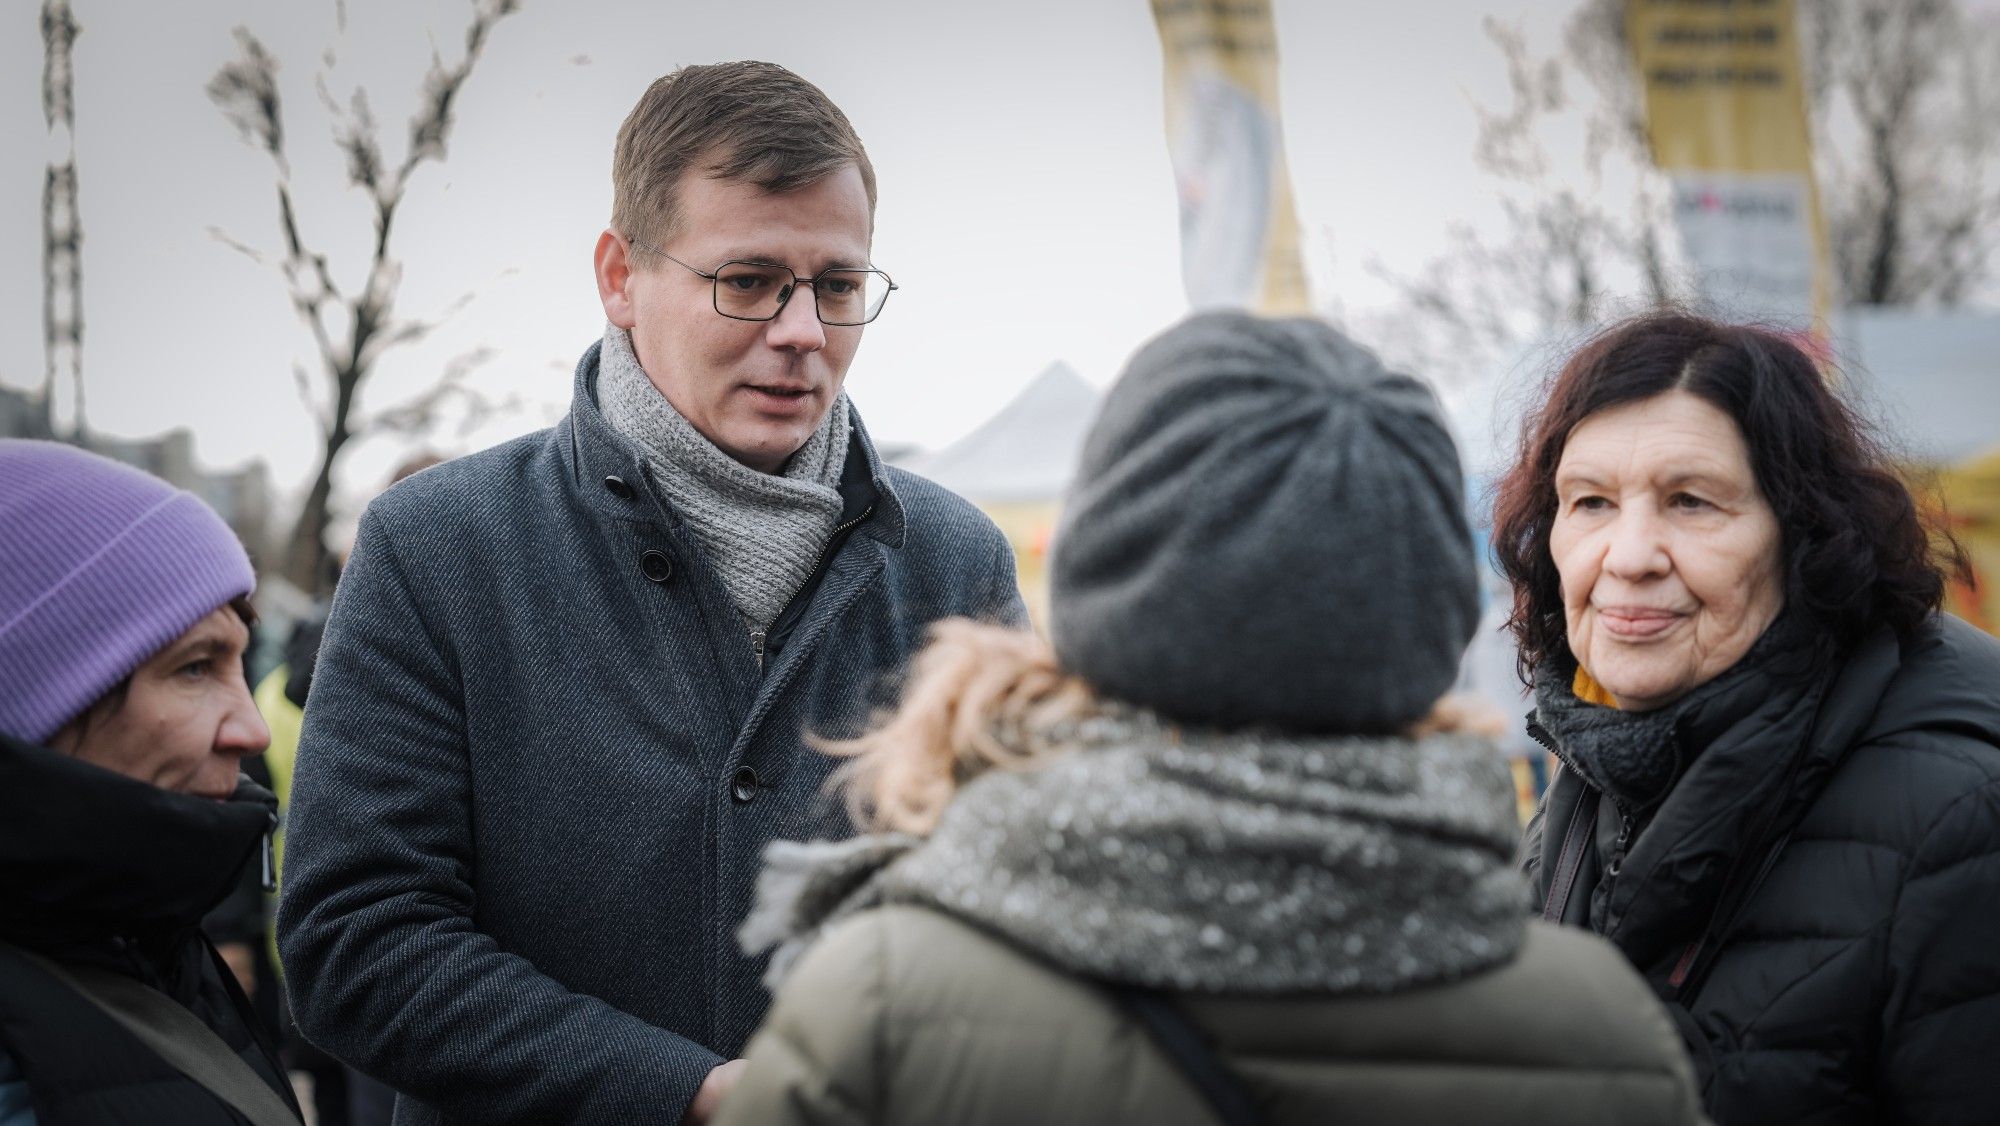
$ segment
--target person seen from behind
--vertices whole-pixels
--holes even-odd
[[[272,835],[275,870],[282,887],[286,819],[289,815],[291,783],[306,705],[327,619],[327,604],[321,600],[293,624],[283,648],[283,660],[254,687],[253,698],[271,731],[271,742],[261,759],[271,780],[270,787],[278,801],[279,827]],[[281,1053],[291,1068],[311,1075],[316,1126],[392,1126],[395,1090],[328,1055],[297,1032],[287,1009],[273,1021],[282,1030]],[[388,480],[390,486],[445,460],[433,452],[420,452],[401,463]],[[348,552],[336,549],[326,561],[326,587],[334,586]],[[275,940],[267,931],[273,956],[268,961],[275,972]]]
[[[1927,517],[1882,447],[1805,351],[1768,331],[1668,312],[1623,323],[1586,344],[1555,377],[1544,405],[1527,420],[1520,460],[1499,485],[1494,544],[1516,591],[1511,624],[1535,691],[1533,732],[1562,762],[1526,837],[1522,857],[1542,917],[1608,937],[1642,973],[1676,1020],[1698,1070],[1708,1111],[1719,1123],[1974,1123],[2000,1120],[1992,1068],[2000,1026],[2000,643],[1939,610],[1947,576],[1966,567],[1956,543]]]
[[[775,1004],[719,1121],[749,1123],[1693,1123],[1700,1119],[1691,1077],[1668,1017],[1609,943],[1525,918],[1526,886],[1508,862],[1518,831],[1506,768],[1490,740],[1465,731],[1446,693],[1476,621],[1475,565],[1457,456],[1430,392],[1318,321],[1259,319],[1235,312],[1198,315],[1141,348],[1109,395],[1088,439],[1052,550],[1051,642],[964,621],[941,623],[911,670],[899,709],[841,752],[858,817],[878,830],[845,843],[773,844],[744,944],[771,948]]]
[[[275,799],[240,775],[239,763],[263,750],[269,737],[243,677],[255,578],[242,546],[221,519],[193,495],[101,456],[52,442],[0,440],[0,827],[0,1125],[147,1123],[161,1126],[296,1123],[300,1115],[281,1065],[227,963],[200,930],[201,917],[229,894],[245,866],[257,864],[275,820]]]

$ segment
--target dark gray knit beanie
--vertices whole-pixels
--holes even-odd
[[[1210,311],[1190,318],[1140,348],[1108,396],[1085,444],[1054,543],[1049,613],[1060,662],[1104,693],[1192,723],[1221,727],[1266,726],[1313,733],[1394,731],[1424,716],[1451,685],[1478,618],[1474,550],[1464,511],[1460,464],[1432,393],[1421,382],[1385,370],[1375,356],[1322,322]]]

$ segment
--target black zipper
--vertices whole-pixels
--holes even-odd
[[[1608,801],[1619,818],[1619,833],[1614,845],[1613,856],[1605,862],[1608,873],[1615,878],[1624,853],[1630,846],[1635,835],[1636,819],[1634,814],[1627,811],[1619,800],[1594,786],[1587,780],[1539,722],[1531,719],[1526,725],[1529,735],[1556,757],[1565,769],[1577,776],[1582,787],[1592,800]]]
[[[279,816],[274,812],[269,815],[269,822],[266,830],[262,837],[259,850],[260,866],[260,889],[268,894],[277,891],[277,873],[274,836],[280,825]]]
[[[1529,735],[1555,756],[1566,770],[1577,775],[1584,788],[1590,792],[1607,798],[1619,816],[1621,824],[1621,842],[1629,843],[1635,823],[1635,815],[1627,811],[1615,795],[1609,795],[1591,784],[1556,743],[1548,732],[1538,722],[1531,720],[1526,724]]]
[[[1529,735],[1555,757],[1564,769],[1577,776],[1584,789],[1594,795],[1601,795],[1601,791],[1594,787],[1555,741],[1552,736],[1538,721],[1531,719],[1527,722],[1526,728]],[[1613,798],[1612,805],[1617,809],[1617,802]],[[1624,813],[1620,809],[1621,819]],[[1553,778],[1549,784],[1553,785]]]

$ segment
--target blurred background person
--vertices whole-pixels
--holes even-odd
[[[1947,577],[1965,566],[1954,541],[1927,522],[1884,451],[1803,350],[1775,334],[1669,312],[1629,321],[1586,344],[1555,377],[1546,401],[1527,421],[1520,460],[1499,485],[1494,543],[1516,590],[1512,624],[1536,692],[1534,732],[1563,763],[1526,838],[1523,861],[1544,918],[1604,934],[1641,970],[1677,1019],[1703,1079],[1708,1111],[1721,1123],[1973,1122],[1994,1120],[1990,1062],[2000,1031],[2000,643],[1938,609]]]
[[[263,781],[278,797],[279,825],[273,836],[276,871],[281,881],[284,855],[284,825],[290,809],[291,782],[307,699],[325,629],[330,600],[320,600],[292,625],[283,646],[283,660],[258,681],[253,697],[272,734],[269,748],[257,761],[264,769]],[[394,1089],[333,1058],[299,1034],[287,1009],[275,995],[268,1005],[264,994],[253,996],[269,1026],[283,1030],[283,1055],[290,1068],[310,1075],[316,1126],[388,1126],[393,1119]],[[267,908],[259,914],[255,969],[261,980],[275,981],[279,973],[271,927],[271,913]],[[410,458],[396,469],[386,484],[393,485],[446,459],[425,451]],[[335,581],[348,551],[335,549],[327,559]],[[259,893],[260,908],[266,899]]]
[[[1094,426],[1054,549],[1050,609],[1054,643],[960,620],[936,628],[894,715],[844,750],[856,816],[884,831],[842,844],[775,844],[744,941],[773,946],[777,1000],[722,1122],[1292,1122],[1693,1123],[1698,1102],[1670,1022],[1609,944],[1525,919],[1526,888],[1508,863],[1518,824],[1502,759],[1441,703],[1479,613],[1458,461],[1431,394],[1319,322],[1216,313],[1189,319],[1137,353]]]
[[[229,967],[199,927],[257,857],[275,821],[273,796],[240,777],[240,762],[263,751],[269,735],[245,685],[242,658],[250,638],[252,566],[233,533],[198,499],[140,471],[55,442],[0,441],[0,825],[0,1113],[3,1123],[266,1123],[299,1120],[283,1069]]]

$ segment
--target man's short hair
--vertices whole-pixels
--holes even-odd
[[[653,82],[626,119],[618,134],[613,167],[613,228],[627,239],[662,248],[677,232],[680,181],[691,168],[716,178],[743,181],[775,194],[809,186],[852,162],[861,174],[872,218],[876,200],[875,174],[860,140],[844,113],[816,86],[781,66],[753,60],[682,67]]]

